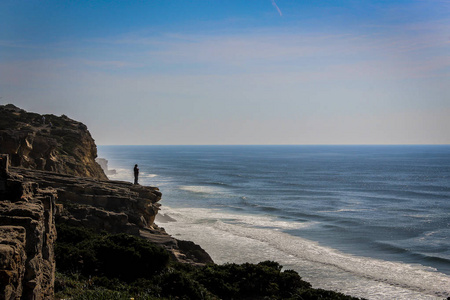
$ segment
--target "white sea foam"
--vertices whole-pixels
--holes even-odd
[[[160,223],[176,222],[176,219],[172,218],[171,216],[167,214],[159,213],[157,216],[157,222]]]
[[[407,217],[422,219],[429,219],[430,217],[430,215],[426,214],[405,214],[402,216]]]
[[[134,180],[134,176],[133,171],[132,169],[127,169],[120,168],[116,169],[116,173],[114,174],[108,175],[108,178],[111,180],[126,181],[130,181]],[[158,174],[151,174],[144,172],[140,172],[139,177],[139,179],[144,180],[147,178],[153,178],[158,177]]]
[[[291,222],[283,221],[267,215],[244,215],[230,212],[226,213],[217,209],[193,208],[179,208],[175,210],[163,205],[161,212],[171,216],[176,219],[182,218],[183,222],[194,223],[200,223],[204,221],[209,223],[214,222],[223,222],[242,226],[246,228],[266,228],[268,227],[274,230],[287,229],[295,229],[304,228],[315,224],[315,222]],[[157,218],[160,217],[158,213]]]
[[[197,186],[181,186],[177,187],[181,190],[182,190],[194,193],[203,194],[218,194],[223,192],[223,190],[221,188],[209,186],[199,186],[195,185]]]
[[[133,179],[134,177],[132,170],[124,169],[114,169],[116,170],[116,174],[108,175],[108,178],[111,180],[125,181],[129,181]]]
[[[241,215],[221,212],[216,210],[191,208],[175,209],[163,206],[162,211],[165,222],[164,226],[169,233],[180,238],[194,241],[202,246],[212,257],[217,263],[234,262],[238,263],[271,260],[278,261],[287,268],[296,270],[304,278],[316,287],[335,290],[356,296],[372,299],[440,299],[450,296],[450,276],[436,272],[432,268],[396,262],[392,262],[346,254],[331,248],[325,247],[315,242],[283,233],[282,229],[300,228],[312,224],[280,221],[267,216]],[[157,222],[161,219],[157,216]]]
[[[326,210],[320,211],[318,212],[328,213],[345,212],[354,212],[369,211],[373,211],[373,209],[356,209],[346,208],[342,208],[344,209],[332,210]]]
[[[145,174],[140,174],[141,177],[149,178],[153,178],[159,176],[156,174],[147,174],[143,173]]]

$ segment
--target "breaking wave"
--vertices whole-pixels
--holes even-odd
[[[218,210],[201,208],[181,208],[173,209],[163,205],[162,210],[164,222],[164,226],[168,232],[176,237],[193,241],[201,245],[212,257],[216,263],[222,263],[233,262],[238,263],[271,260],[278,261],[287,268],[296,270],[304,278],[318,288],[332,289],[356,296],[372,299],[384,299],[388,298],[403,299],[441,299],[450,296],[450,276],[437,272],[431,267],[394,262],[359,256],[344,253],[332,248],[323,246],[316,242],[288,234],[282,231],[310,226],[314,226],[314,222],[287,222],[263,215],[245,215],[222,212]],[[324,274],[329,277],[329,280],[324,280]],[[160,220],[159,214],[156,221]]]

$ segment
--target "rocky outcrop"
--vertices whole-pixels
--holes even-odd
[[[142,186],[120,181],[109,181],[99,164],[94,161],[97,155],[96,146],[85,125],[70,119],[65,116],[41,115],[24,111],[12,105],[0,106],[0,153],[7,153],[0,156],[0,299],[53,299],[55,270],[54,245],[57,234],[55,223],[59,222],[92,228],[98,231],[104,230],[111,233],[127,233],[142,237],[170,251],[175,259],[181,262],[196,264],[214,263],[208,254],[198,246],[190,242],[179,241],[169,235],[154,223],[160,205],[161,195],[158,188]]]
[[[54,291],[55,261],[54,256],[54,244],[56,237],[55,220],[54,216],[55,210],[56,191],[50,188],[44,189],[35,183],[24,181],[20,175],[14,174],[7,174],[3,168],[0,177],[0,222],[0,299],[52,299]],[[1,163],[5,162],[6,158],[2,158]]]
[[[157,188],[134,185],[128,182],[104,180],[82,177],[78,177],[50,172],[7,166],[6,157],[0,155],[0,288],[0,299],[45,299],[52,298],[55,266],[53,247],[56,237],[55,222],[87,227],[99,231],[104,230],[111,233],[126,233],[140,236],[170,251],[174,259],[184,263],[197,264],[212,263],[213,261],[205,251],[193,243],[178,241],[153,223],[160,205],[161,194]]]
[[[91,177],[106,180],[107,178],[101,167],[95,160],[97,156],[97,147],[86,126],[63,115],[59,117],[47,114],[43,115],[27,112],[10,104],[0,107],[0,153],[9,154],[12,166],[42,170],[83,177]]]
[[[162,196],[158,188],[131,184],[123,181],[99,180],[85,177],[77,177],[50,172],[11,167],[10,171],[19,175],[25,180],[38,183],[42,187],[56,189],[58,200],[56,207],[57,222],[63,222],[71,225],[82,226],[95,229],[99,231],[104,230],[111,233],[126,233],[140,236],[169,250],[177,261],[191,263],[213,263],[209,255],[197,245],[193,246],[179,241],[166,233],[163,229],[158,227],[154,222],[160,206],[159,202]]]
[[[66,222],[116,233],[123,232],[138,235],[141,228],[155,228],[154,221],[160,205],[161,194],[157,188],[131,184],[131,182],[100,180],[84,177],[77,177],[50,172],[11,167],[10,171],[18,174],[28,181],[37,182],[40,186],[54,188],[58,195],[58,203],[63,205],[64,209],[59,208],[58,213],[60,218]]]

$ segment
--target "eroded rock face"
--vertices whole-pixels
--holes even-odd
[[[0,153],[10,154],[11,165],[40,170],[44,170],[83,177],[90,177],[107,180],[107,178],[101,167],[95,160],[97,156],[97,147],[86,126],[65,116],[43,115],[27,112],[12,105],[0,106]]]
[[[19,175],[31,182],[37,182],[39,186],[53,188],[57,191],[58,199],[56,206],[56,212],[57,222],[78,226],[82,226],[99,230],[104,230],[111,233],[126,233],[140,236],[169,250],[175,259],[181,262],[197,264],[214,263],[209,255],[199,246],[193,243],[179,241],[169,235],[161,228],[156,225],[154,221],[160,206],[161,194],[158,188],[138,185],[127,182],[76,177],[49,172],[11,167],[10,171]]]
[[[14,167],[7,168],[6,157],[0,155],[0,299],[52,299],[55,272],[54,245],[56,237],[55,221],[102,230],[112,233],[127,233],[140,236],[169,250],[175,259],[181,262],[195,264],[214,263],[205,251],[191,242],[178,241],[153,223],[160,205],[161,194],[157,188],[134,185],[127,182],[103,180]],[[5,167],[1,168],[3,162]]]
[[[83,177],[76,177],[50,172],[11,167],[10,171],[18,174],[28,181],[37,183],[41,186],[54,188],[57,192],[58,196],[58,202],[64,205],[64,210],[60,217],[69,222],[111,232],[122,232],[138,234],[140,228],[151,228],[154,224],[154,220],[159,209],[160,204],[161,194],[157,188],[138,185],[134,185],[128,182],[117,181],[101,180]]]
[[[112,233],[127,233],[140,236],[169,250],[177,261],[196,264],[212,263],[211,259],[203,249],[192,243],[181,242],[172,237],[154,223],[160,204],[161,194],[158,189],[119,181],[109,181],[99,164],[94,161],[97,155],[96,146],[85,125],[70,119],[65,116],[41,115],[27,112],[12,105],[0,106],[0,152],[8,155],[0,154],[0,299],[53,299],[55,271],[54,246],[56,235],[55,221],[102,230]],[[11,161],[12,168],[7,162]]]
[[[26,232],[24,227],[20,226],[0,226],[0,295],[2,294],[5,296],[0,296],[0,299],[14,299],[21,296],[23,291],[23,284],[27,255],[25,250],[26,244]]]
[[[6,178],[0,175],[0,180],[6,188],[0,192],[0,299],[52,299],[54,292],[55,263],[54,256],[54,243],[56,239],[55,216],[55,201],[57,197],[56,190],[50,188],[42,189],[35,183],[24,181],[22,176],[9,174]]]

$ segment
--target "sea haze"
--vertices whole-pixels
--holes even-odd
[[[99,156],[109,160],[109,168],[119,172],[110,179],[133,181],[132,169],[135,163],[140,167],[140,184],[158,186],[163,193],[162,208],[156,222],[177,238],[192,240],[206,249],[217,263],[234,262],[258,262],[264,260],[277,260],[287,268],[296,270],[316,287],[336,290],[371,299],[441,299],[450,296],[450,146],[99,146]]]

